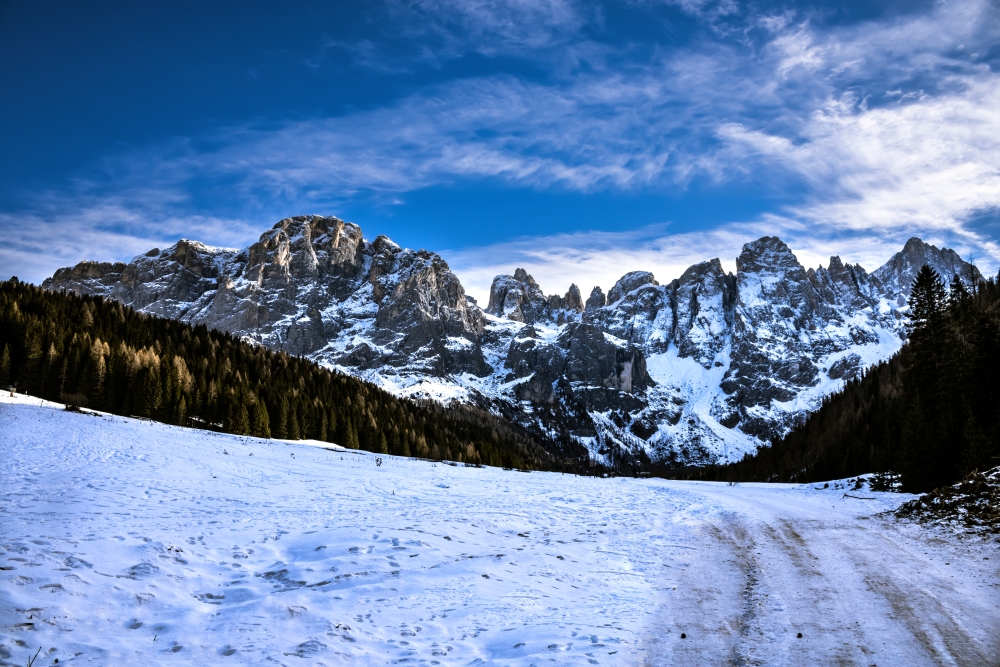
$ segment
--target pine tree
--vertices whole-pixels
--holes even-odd
[[[250,421],[246,403],[240,401],[237,405],[235,415],[235,420],[229,432],[240,435],[250,435]]]
[[[271,436],[268,411],[261,400],[255,402],[253,415],[252,434],[257,437],[266,438],[270,438]]]
[[[359,445],[358,436],[352,421],[348,419],[346,422],[346,439],[343,446],[350,449],[358,449]]]
[[[294,440],[298,440],[302,438],[297,410],[296,401],[291,401],[291,409],[288,416],[288,438]]]
[[[929,489],[949,481],[954,475],[941,443],[949,438],[946,386],[946,324],[945,320],[946,296],[943,282],[936,272],[924,265],[915,279],[909,300],[910,312],[908,352],[903,381],[909,398],[906,408],[901,447],[901,470],[904,488],[908,490]]]
[[[180,426],[187,426],[187,415],[188,411],[186,399],[184,395],[181,395],[176,407],[174,423]]]
[[[158,374],[153,367],[149,367],[142,372],[141,383],[141,393],[140,412],[141,416],[149,418],[153,418],[159,410],[161,403],[161,385]]]
[[[328,424],[327,415],[325,411],[321,411],[320,416],[319,426],[317,436],[317,440],[324,441],[324,442],[328,440]]]
[[[41,341],[38,332],[29,327],[25,332],[23,364],[20,374],[20,380],[19,384],[24,392],[41,392],[44,388],[39,368],[42,357]]]
[[[278,401],[278,412],[275,424],[274,434],[276,438],[283,439],[289,438],[287,425],[288,423],[288,402],[286,397],[282,396]]]
[[[89,304],[85,302],[81,310],[81,325],[85,328],[89,328],[93,326],[94,322],[93,316]]]
[[[0,390],[6,389],[11,381],[11,366],[9,346],[10,345],[4,344],[2,351],[0,354]]]

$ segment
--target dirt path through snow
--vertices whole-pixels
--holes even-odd
[[[931,665],[992,666],[1000,664],[1000,551],[995,544],[947,539],[942,534],[875,515],[863,500],[844,497],[842,491],[818,490],[801,494],[790,504],[786,489],[744,484],[737,492],[726,486],[704,484],[694,489],[720,510],[698,527],[697,546],[661,603],[661,621],[651,634],[648,664],[815,665]]]

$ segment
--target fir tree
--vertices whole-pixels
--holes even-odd
[[[23,361],[23,368],[21,373],[22,381],[20,385],[24,388],[21,390],[41,393],[44,389],[44,384],[40,375],[40,365],[42,354],[40,335],[29,328],[25,334]]]
[[[175,413],[174,423],[180,426],[187,426],[187,416],[188,410],[186,397],[182,394],[177,402],[177,406]]]
[[[250,421],[246,404],[241,401],[236,404],[235,419],[230,432],[241,435],[250,435]]]
[[[161,387],[158,375],[152,367],[144,370],[141,374],[141,379],[140,383],[141,389],[139,396],[140,415],[149,418],[156,416],[161,404]]]
[[[282,439],[288,438],[288,403],[287,398],[281,397],[278,401],[278,413],[276,421],[275,433],[275,437]]]
[[[81,312],[81,325],[85,328],[89,328],[93,326],[94,322],[93,316],[89,304],[84,303]]]
[[[11,367],[9,345],[5,344],[3,346],[2,352],[0,352],[0,390],[7,388],[11,378]]]
[[[298,440],[302,438],[297,410],[296,402],[291,400],[290,405],[291,409],[288,416],[288,438],[294,440]]]
[[[359,449],[359,443],[357,433],[351,420],[346,420],[346,438],[343,446],[350,449]]]
[[[317,437],[318,440],[323,441],[328,441],[328,421],[326,412],[322,411],[320,415],[319,427]]]
[[[264,438],[270,438],[271,436],[268,412],[262,401],[257,400],[254,405],[252,429],[252,434],[257,437]]]
[[[953,475],[940,442],[949,438],[946,380],[945,312],[946,296],[943,282],[937,273],[925,265],[917,275],[909,298],[910,320],[908,326],[910,354],[904,369],[904,382],[910,390],[911,399],[906,413],[901,449],[901,466],[904,488],[911,490],[931,488],[949,481]]]

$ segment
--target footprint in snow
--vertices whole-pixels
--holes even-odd
[[[141,562],[127,569],[129,579],[130,578],[137,579],[141,577],[149,576],[159,571],[159,567],[150,563],[145,562]]]

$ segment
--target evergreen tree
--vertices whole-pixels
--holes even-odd
[[[268,412],[262,401],[257,400],[254,405],[252,430],[252,434],[257,437],[266,438],[270,438],[271,436]]]
[[[177,407],[175,413],[174,423],[180,426],[187,426],[187,420],[188,410],[186,396],[181,395],[177,403]]]
[[[346,420],[346,438],[343,446],[350,449],[359,449],[359,442],[356,430],[351,420]]]
[[[911,399],[906,413],[901,446],[901,470],[904,486],[909,490],[932,488],[950,480],[954,473],[946,450],[939,445],[950,439],[949,409],[946,389],[947,381],[945,314],[946,296],[943,282],[937,273],[925,265],[917,275],[909,298],[910,320],[908,327],[910,352],[904,370],[904,383],[909,388]]]
[[[286,397],[282,396],[278,401],[278,413],[276,421],[276,425],[274,433],[276,438],[283,439],[288,438],[288,402]]]
[[[139,407],[141,416],[149,418],[155,417],[159,410],[161,403],[161,386],[158,373],[156,373],[154,368],[151,367],[144,370],[140,376],[140,382],[141,390],[139,394],[140,398]]]
[[[0,352],[0,390],[5,390],[10,382],[11,378],[11,363],[10,358],[9,345],[5,344],[3,346],[2,352]]]
[[[294,440],[300,440],[302,437],[297,409],[296,401],[289,401],[291,409],[288,415],[288,438]]]
[[[40,366],[42,355],[40,333],[29,329],[25,333],[22,373],[20,373],[22,380],[20,384],[22,391],[33,393],[41,393],[44,389],[44,383],[40,374]]]
[[[84,328],[89,328],[93,326],[94,322],[92,312],[88,303],[84,303],[81,310],[81,323]]]
[[[320,419],[318,432],[317,439],[321,441],[328,441],[328,420],[326,412],[322,411],[320,414]]]
[[[250,428],[250,421],[246,403],[239,401],[236,408],[235,415],[235,419],[230,432],[241,435],[248,435],[251,433]]]

